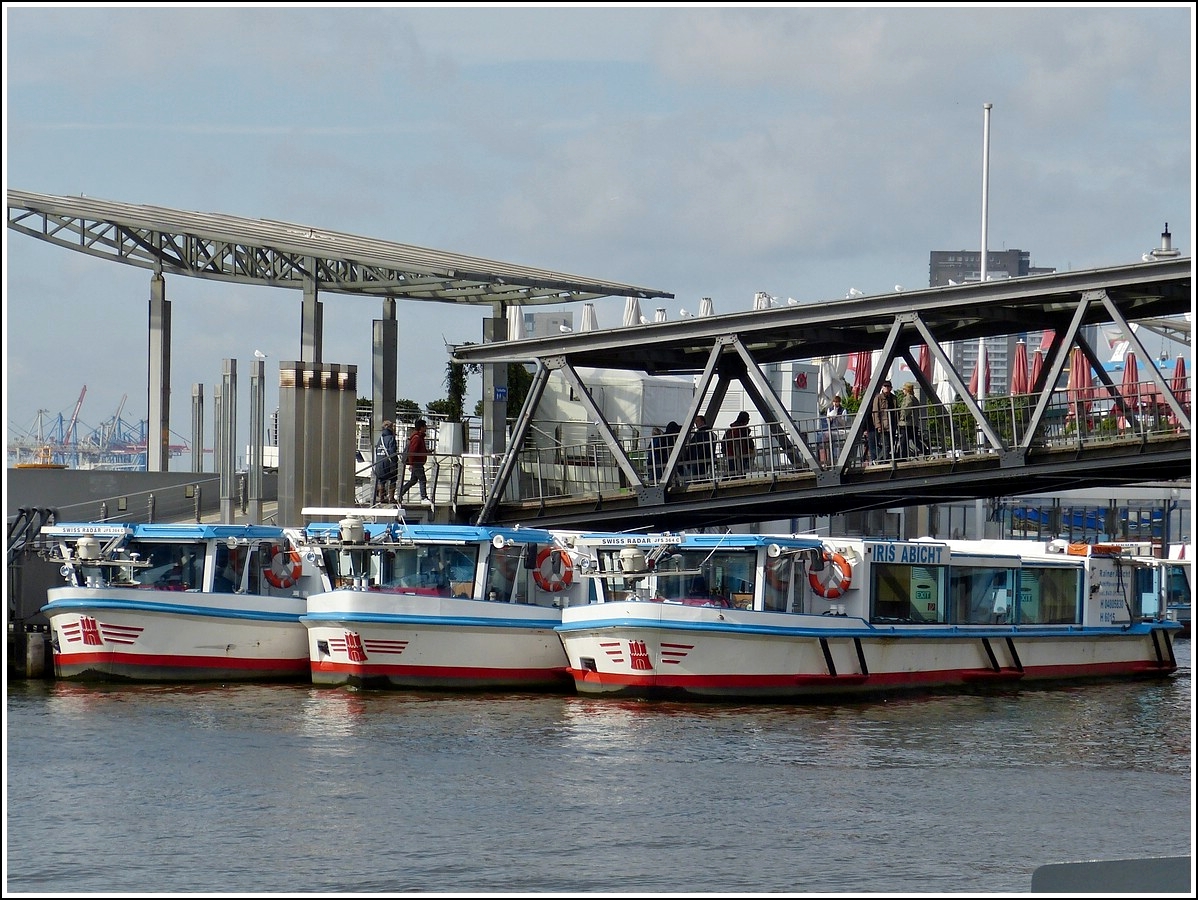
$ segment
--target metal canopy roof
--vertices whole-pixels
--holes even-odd
[[[1064,332],[1083,297],[1105,294],[1128,322],[1155,321],[1190,313],[1192,301],[1191,259],[1187,257],[1165,261],[877,295],[657,323],[566,334],[543,338],[455,346],[450,349],[455,361],[474,363],[528,360],[564,356],[575,366],[644,371],[652,376],[702,372],[715,342],[727,335],[737,335],[759,365],[882,348],[896,323],[914,332],[918,320],[941,343],[1048,329]],[[1113,321],[1102,304],[1092,303],[1083,324],[1105,324]],[[924,343],[917,334],[912,344]]]
[[[159,272],[220,281],[301,289],[310,283],[323,292],[465,304],[547,305],[608,297],[671,298],[675,295],[654,289],[583,277],[284,222],[177,210],[168,208],[10,190],[7,194],[9,228],[58,246],[116,262]]]

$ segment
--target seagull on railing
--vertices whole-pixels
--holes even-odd
[[[692,317],[692,314],[684,308],[679,309],[679,316],[682,318],[688,318]]]
[[[904,288],[901,284],[895,284],[894,286],[894,290],[896,293],[903,292]]]
[[[864,292],[859,290],[854,287],[850,287],[850,288],[844,297],[849,298],[854,298],[864,296]]]
[[[787,297],[787,304],[790,306],[795,306],[799,305],[799,301],[792,297]]]
[[[571,333],[573,330],[571,326],[564,324],[559,324],[559,331],[563,333]]]
[[[268,356],[261,351],[255,348],[254,353],[254,358],[261,360],[265,360]]]

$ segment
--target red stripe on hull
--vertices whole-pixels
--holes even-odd
[[[687,694],[738,697],[811,697],[852,693],[880,693],[919,689],[949,689],[994,684],[1038,684],[1123,677],[1164,677],[1176,671],[1176,664],[1138,660],[1125,662],[1033,667],[1020,672],[1012,669],[992,670],[979,669],[892,673],[829,675],[776,674],[746,675],[730,674],[682,676],[649,672],[642,675],[605,673],[589,670],[567,669],[580,693],[625,694],[639,696]]]
[[[323,685],[372,685],[421,688],[468,689],[571,690],[572,681],[564,668],[540,669],[516,669],[439,666],[367,665],[324,661],[310,663],[312,682]]]
[[[179,680],[209,681],[214,680],[286,680],[303,681],[309,678],[309,663],[307,659],[272,659],[134,654],[108,651],[93,653],[54,653],[55,676],[67,680],[103,680],[109,678],[140,681]]]

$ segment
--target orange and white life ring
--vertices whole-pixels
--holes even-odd
[[[298,552],[294,550],[289,551],[281,550],[274,553],[269,566],[264,573],[267,580],[271,585],[277,588],[288,588],[294,585],[300,578],[302,574],[302,561]]]
[[[843,595],[851,587],[852,568],[845,556],[838,552],[829,552],[824,550],[822,556],[825,565],[821,572],[809,572],[809,583],[813,591],[817,594],[828,599],[834,599]]]
[[[534,580],[541,589],[548,592],[559,592],[572,583],[572,563],[568,554],[554,547],[546,547],[538,554],[534,571]],[[559,561],[558,571],[554,571],[554,554]]]

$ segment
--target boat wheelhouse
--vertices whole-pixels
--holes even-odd
[[[1023,541],[831,540],[815,537],[730,534],[580,535],[572,543],[576,567],[594,582],[594,602],[565,608],[558,628],[579,693],[709,699],[806,699],[1087,679],[1170,675],[1177,667],[1171,640],[1179,626],[1168,618],[1143,565],[1115,550],[1070,548]]]
[[[346,519],[307,526],[307,540],[319,549],[332,590],[309,597],[302,621],[308,630],[312,682],[316,684],[439,690],[513,690],[570,691],[572,682],[566,672],[566,657],[555,629],[567,604],[583,602],[588,583],[575,579],[571,556],[552,532],[535,529],[363,521],[362,510],[345,510]]]
[[[297,542],[298,533],[275,527],[245,525],[76,523],[45,526],[41,534],[52,541],[45,557],[59,563],[67,586],[50,589],[42,611],[50,620],[55,674],[63,679],[127,681],[301,681],[308,679],[307,633],[300,621],[308,593],[325,589],[320,568]]]

